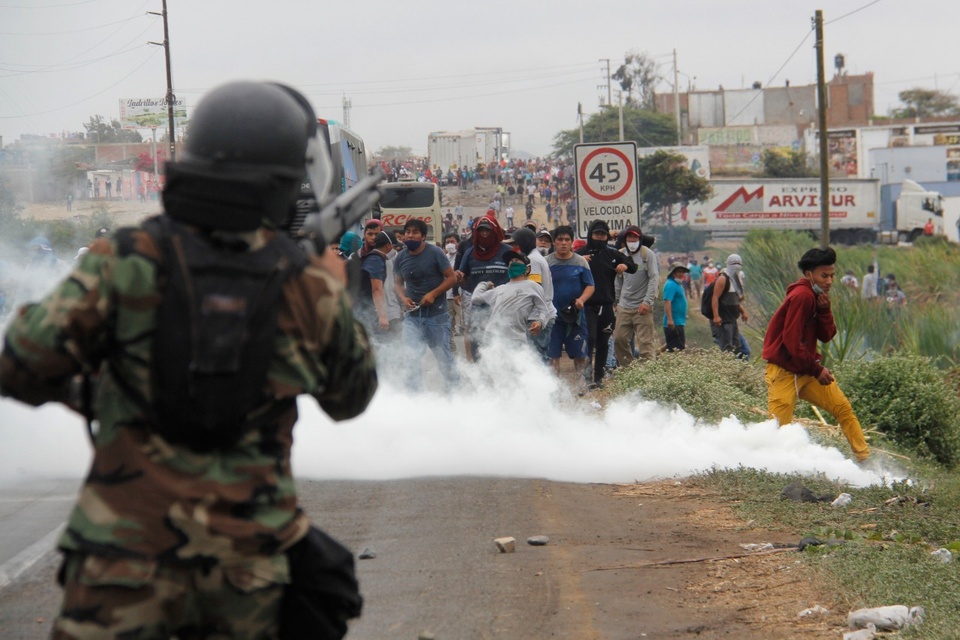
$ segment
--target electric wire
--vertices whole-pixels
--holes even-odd
[[[12,116],[0,115],[0,120],[4,120],[25,117],[29,117],[53,113],[81,104],[101,95],[106,92],[115,87],[138,71],[148,62],[153,59],[160,49],[153,49],[148,57],[128,73],[109,86],[96,93],[74,102],[68,104],[64,104],[52,109],[28,114],[21,114]]]
[[[825,22],[824,25],[828,25],[844,19],[869,7],[881,1],[879,0],[874,0],[864,5],[838,17]]]
[[[502,91],[496,92],[489,92],[478,94],[446,97],[418,100],[379,103],[371,104],[363,104],[353,103],[352,108],[363,108],[384,107],[455,101],[462,100],[466,100],[491,96],[512,94],[580,83],[590,81],[590,78],[569,81]],[[338,108],[342,105],[327,105],[315,107],[321,110]],[[314,95],[307,91],[305,95]]]
[[[68,66],[63,66],[53,69],[43,69],[25,70],[7,69],[0,67],[0,71],[8,71],[11,73],[0,74],[0,78],[6,78],[32,74],[41,73],[53,73],[65,71],[71,71],[100,62],[107,59],[130,53],[139,49],[152,46],[146,43],[127,48],[94,59],[78,63]]]
[[[935,80],[939,78],[944,79],[956,76],[960,76],[960,73],[949,73],[947,74],[940,74],[933,76],[918,77],[906,79],[885,81],[883,82],[875,82],[874,85],[876,86],[898,84],[903,84],[929,80]]]
[[[478,82],[442,85],[408,86],[401,88],[360,90],[351,90],[350,95],[398,94],[402,93],[434,91],[497,85],[514,84],[520,82],[531,82],[529,77],[512,79],[500,79],[483,82]],[[568,77],[570,73],[545,74],[537,78],[538,80]],[[329,91],[318,91],[308,92],[312,95],[340,95],[342,90],[333,90]],[[584,76],[582,80],[588,80],[596,76],[590,71],[588,76]]]
[[[123,26],[122,24],[112,32],[91,46],[66,59],[61,62],[41,65],[10,63],[5,63],[17,67],[33,67],[39,70],[64,65],[95,49],[107,41],[122,30]],[[135,40],[138,40],[142,35],[155,26],[155,22],[151,21],[152,22],[148,25],[135,36],[122,45],[121,49],[125,48]],[[138,17],[143,14],[143,10],[152,0],[146,0],[130,18]],[[18,71],[27,72],[27,69],[2,69],[9,71]],[[91,63],[99,61],[104,58],[100,58],[91,61]],[[70,69],[77,68],[71,65]]]
[[[815,30],[811,28],[793,51],[784,62],[761,88],[767,88],[794,57]],[[726,120],[725,125],[729,126],[733,122],[762,94],[762,91],[758,91],[732,118]]]
[[[338,88],[329,93],[342,93],[339,89],[341,87],[370,84],[381,84],[406,83],[446,79],[451,78],[450,74],[441,76],[407,77],[386,79],[364,80],[345,82],[319,83],[309,83],[297,84],[298,89],[306,91],[313,88],[326,87],[333,87]],[[593,66],[595,62],[588,62],[519,69],[514,69],[506,71],[501,70],[489,72],[461,73],[454,74],[456,78],[483,76],[496,76],[501,77],[505,74],[529,73],[564,68]],[[189,93],[204,93],[213,87],[191,87],[180,90]]]
[[[138,16],[100,25],[90,27],[86,27],[72,30],[55,32],[40,32],[28,33],[6,32],[0,32],[0,35],[11,36],[43,36],[66,35],[96,30],[120,24],[124,24],[142,16]]]
[[[6,8],[17,9],[56,9],[87,4],[100,1],[98,0],[81,0],[77,2],[54,5],[0,5],[0,9]]]

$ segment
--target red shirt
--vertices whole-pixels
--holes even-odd
[[[714,267],[704,267],[703,270],[704,286],[707,286],[716,280],[720,271]]]
[[[802,278],[788,287],[784,301],[774,314],[767,327],[763,345],[762,356],[767,362],[776,364],[796,374],[818,376],[822,370],[821,357],[817,350],[817,341],[827,342],[833,338],[836,333],[836,328],[830,307],[818,308],[815,295],[810,282],[806,278]]]

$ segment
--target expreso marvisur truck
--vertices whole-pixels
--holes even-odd
[[[754,228],[765,228],[819,232],[821,223],[819,178],[807,179],[711,179],[714,195],[706,202],[688,205],[685,219],[690,226],[705,231],[748,231]],[[905,181],[892,220],[881,220],[880,181],[867,179],[830,180],[829,187],[830,243],[846,244],[911,241],[923,234],[928,221],[932,221],[935,235],[943,234],[943,199],[940,193],[927,191],[915,182]]]

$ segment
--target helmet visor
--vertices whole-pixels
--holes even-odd
[[[326,142],[319,132],[314,137],[309,139],[307,143],[305,165],[306,175],[317,203],[321,209],[330,201],[330,191],[333,181],[333,168]]]

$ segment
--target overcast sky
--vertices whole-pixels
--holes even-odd
[[[786,79],[794,86],[816,82],[816,71],[811,19],[817,9],[824,9],[826,69],[831,76],[835,53],[844,53],[849,73],[875,72],[876,113],[887,114],[901,90],[917,86],[960,93],[959,1],[953,0],[782,0],[570,1],[356,0],[352,2],[313,0],[168,0],[174,91],[190,108],[206,90],[232,78],[267,79],[289,83],[307,94],[321,117],[343,120],[342,97],[352,100],[351,125],[371,150],[399,144],[425,154],[429,132],[497,125],[512,133],[513,148],[537,155],[549,153],[556,131],[575,128],[578,101],[589,114],[606,95],[606,57],[614,70],[628,50],[644,51],[660,64],[659,73],[672,82],[672,50],[677,51],[681,87],[705,89],[749,87],[754,81],[781,87]],[[7,145],[23,133],[48,134],[81,130],[90,115],[118,118],[120,98],[161,97],[166,91],[163,49],[145,43],[163,40],[162,20],[145,12],[161,10],[161,0],[0,0],[0,134]],[[658,91],[673,90],[663,81]]]

